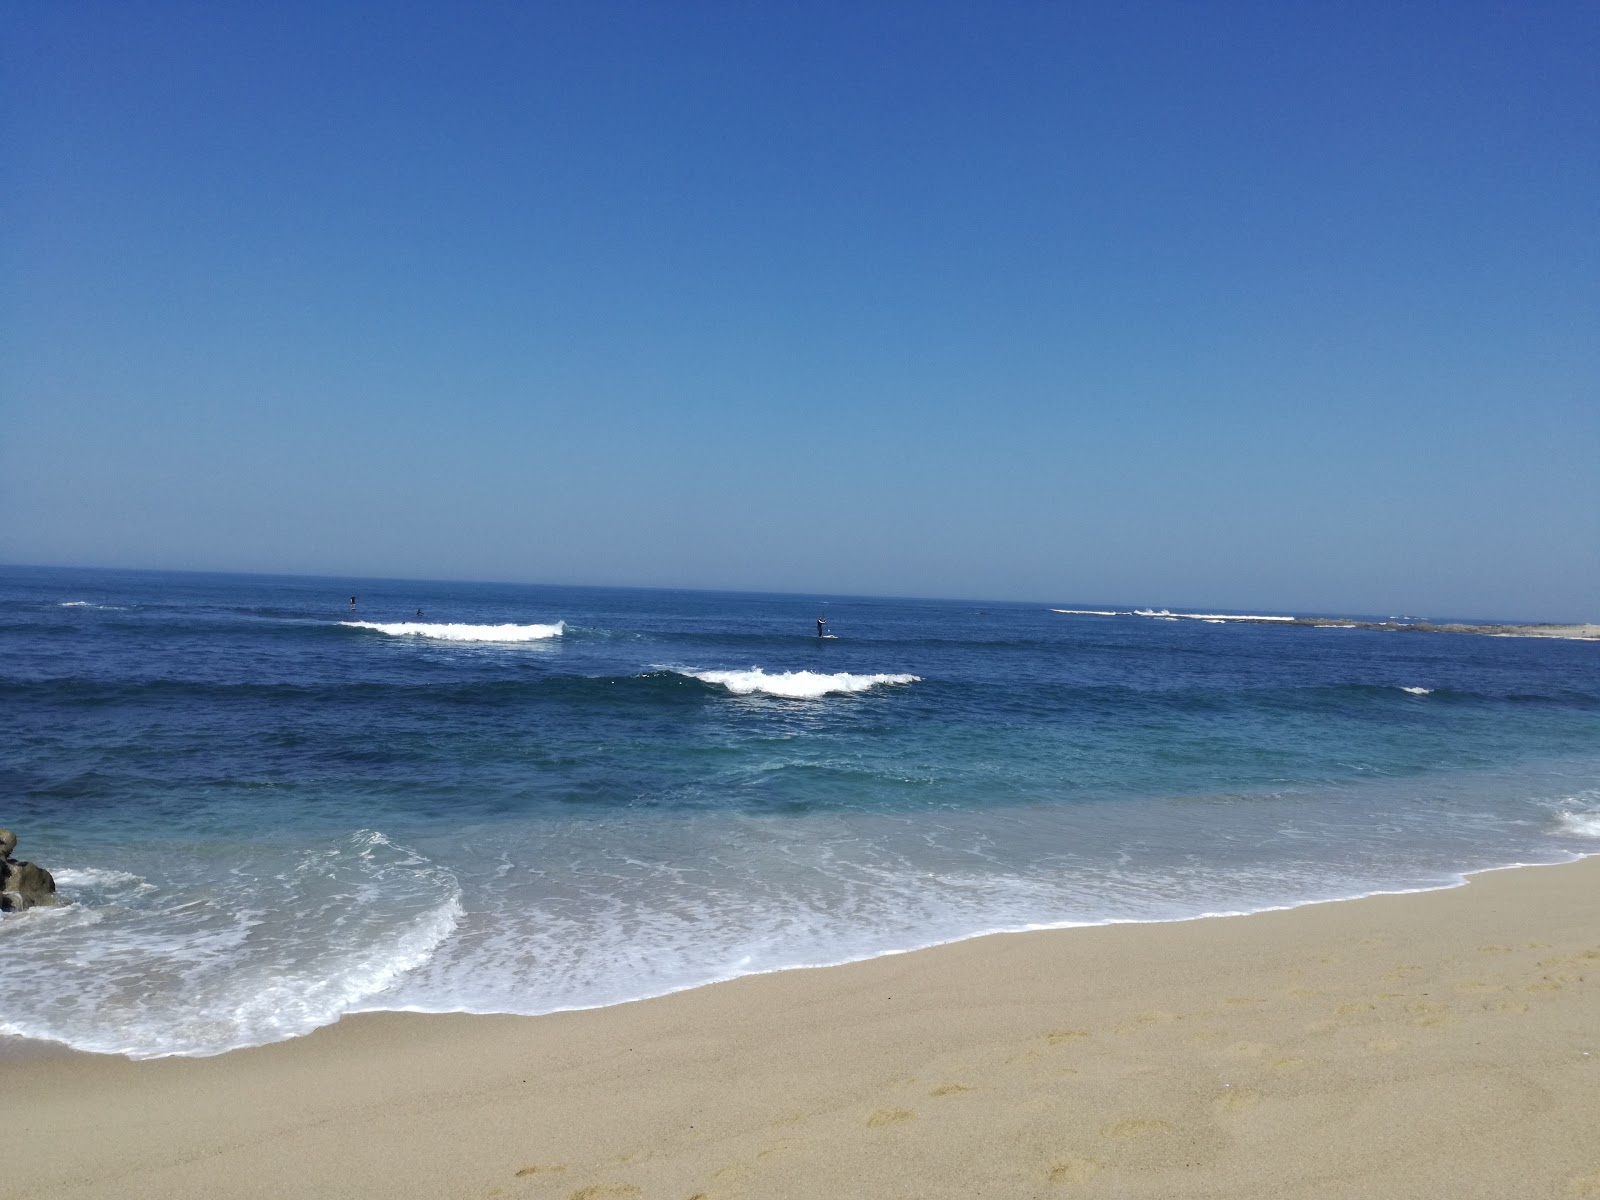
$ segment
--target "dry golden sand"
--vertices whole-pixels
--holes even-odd
[[[510,1200],[719,1200],[737,1197],[1173,1197],[1600,1198],[1600,858],[1569,865],[1486,873],[1462,889],[1199,922],[998,936],[855,965],[753,978],[618,1008],[537,1018],[378,1015],[355,1018],[295,1042],[208,1059],[137,1062],[64,1054],[0,1062],[0,1193],[8,1197],[504,1197]]]

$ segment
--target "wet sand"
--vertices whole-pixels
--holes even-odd
[[[736,1197],[1008,1197],[1423,1198],[1600,1197],[1600,857],[1579,863],[1478,874],[1467,887],[1231,918],[998,936],[847,966],[755,977],[616,1008],[535,1018],[379,1014],[356,1017],[297,1041],[208,1059],[136,1062],[61,1052],[0,1060],[0,1194],[9,1197],[503,1197],[533,1200],[717,1200]]]

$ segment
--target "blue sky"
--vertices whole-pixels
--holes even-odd
[[[1600,620],[1600,9],[1591,4],[35,4],[5,5],[0,244],[0,561]]]

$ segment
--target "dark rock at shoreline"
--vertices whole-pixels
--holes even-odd
[[[31,907],[54,905],[64,902],[57,896],[55,882],[50,872],[32,863],[10,858],[17,842],[16,834],[0,828],[0,912],[18,912]]]

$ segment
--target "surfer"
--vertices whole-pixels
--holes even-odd
[[[418,608],[416,611],[416,618],[422,618],[424,614],[422,609]]]
[[[353,611],[357,605],[357,598],[355,595],[351,595],[349,599],[349,606]]]
[[[826,637],[824,627],[826,623],[825,619],[819,617],[816,622],[817,626],[817,635],[819,638]]]

